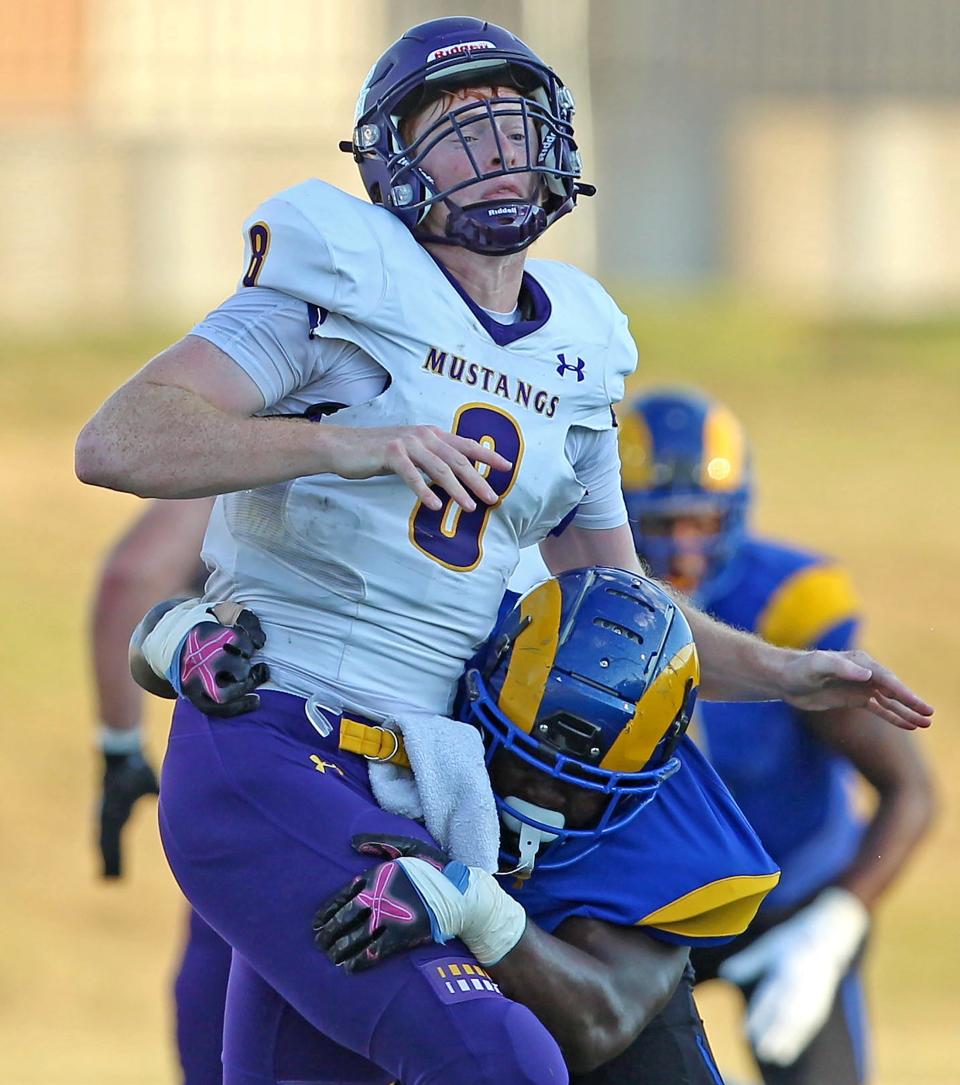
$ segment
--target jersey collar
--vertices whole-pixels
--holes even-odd
[[[492,317],[470,297],[453,274],[430,254],[437,266],[454,288],[490,337],[500,346],[506,346],[538,330],[549,320],[552,309],[550,299],[542,287],[528,271],[523,272],[521,287],[521,302],[526,301],[532,310],[533,316],[527,320],[522,319],[512,324],[502,324]]]

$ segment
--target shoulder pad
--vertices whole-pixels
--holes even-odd
[[[757,633],[769,642],[783,647],[801,649],[808,648],[818,643],[824,635],[839,624],[856,620],[860,609],[860,603],[849,575],[840,566],[815,563],[805,565],[786,576],[772,593],[757,621]]]
[[[532,260],[527,262],[530,271],[548,291],[555,312],[575,313],[577,328],[587,341],[599,342],[602,353],[602,382],[604,394],[603,408],[593,418],[579,419],[578,423],[592,428],[605,429],[617,425],[609,409],[623,399],[626,378],[636,370],[638,358],[636,345],[629,330],[628,319],[610,295],[598,281],[573,265],[548,260]]]
[[[385,293],[389,279],[385,249],[403,242],[415,243],[402,225],[388,213],[323,182],[312,179],[281,192],[265,201],[244,223],[245,270],[237,289],[255,286],[271,288],[348,317],[361,318],[377,309]],[[398,239],[397,228],[404,237]]]

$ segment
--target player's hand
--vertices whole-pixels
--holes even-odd
[[[441,851],[413,838],[364,834],[351,838],[352,846],[362,854],[390,855],[389,859],[365,872],[327,901],[316,913],[313,926],[316,944],[333,962],[351,972],[366,970],[385,958],[431,941],[441,944],[459,936],[482,964],[494,964],[516,945],[525,930],[526,915],[522,907],[501,889],[492,876],[478,867],[469,867],[457,861],[448,862]]]
[[[263,648],[266,638],[258,619],[252,611],[233,604],[217,604],[209,609],[212,620],[200,622],[192,627],[184,638],[179,653],[179,679],[181,692],[188,700],[207,715],[226,718],[252,711],[259,706],[260,700],[254,690],[269,679],[269,669],[265,663],[251,663],[251,655]]]
[[[140,751],[128,753],[105,753],[101,801],[99,811],[99,845],[103,863],[103,875],[107,878],[119,878],[122,874],[121,834],[135,804],[142,796],[159,794],[159,788],[156,774]]]
[[[718,970],[722,978],[743,987],[759,981],[748,1002],[745,1028],[758,1060],[786,1067],[794,1063],[825,1024],[841,982],[862,943],[869,925],[869,914],[857,897],[836,886],[823,891],[812,903],[781,924],[768,931],[748,947],[726,960]]]
[[[392,859],[374,866],[328,900],[315,914],[313,925],[315,943],[335,965],[341,965],[350,973],[367,970],[385,958],[410,950],[434,940],[432,915],[403,867]]]
[[[420,425],[374,428],[339,427],[330,445],[331,471],[345,478],[359,479],[390,474],[399,476],[427,508],[438,512],[445,502],[431,489],[431,484],[442,490],[466,511],[474,511],[477,500],[493,506],[499,498],[476,464],[500,471],[510,470],[512,463],[490,448],[472,439],[459,436],[435,426]]]
[[[784,700],[802,710],[809,711],[829,709],[862,707],[895,726],[909,730],[930,725],[933,709],[895,676],[892,672],[862,650],[839,652],[827,651],[794,652],[783,666],[782,677],[785,687]]]

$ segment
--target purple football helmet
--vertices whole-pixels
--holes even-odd
[[[434,19],[409,30],[376,61],[359,94],[352,142],[341,142],[341,148],[353,154],[369,197],[400,218],[420,241],[457,245],[486,255],[505,255],[525,249],[558,218],[573,209],[578,195],[594,195],[594,187],[580,182],[581,162],[573,135],[574,98],[553,71],[516,36],[495,24],[468,17]],[[516,165],[509,165],[503,152],[495,169],[483,170],[463,132],[476,124],[490,125],[502,153],[501,138],[493,117],[520,116],[526,131],[535,131],[538,139],[525,141],[525,153]],[[447,90],[484,85],[515,86],[518,96],[469,101],[446,112],[407,145],[401,132],[402,121]],[[519,173],[540,175],[540,199],[499,198],[458,206],[449,196],[475,182]],[[424,158],[441,140],[452,135],[460,140],[476,175],[441,191],[423,167]],[[420,229],[433,205],[442,202],[449,212],[444,235],[429,234]]]

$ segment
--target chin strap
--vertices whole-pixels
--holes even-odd
[[[541,845],[550,843],[557,839],[558,834],[544,830],[521,820],[505,809],[501,809],[500,816],[505,827],[511,832],[517,834],[519,842],[519,856],[518,865],[512,870],[499,872],[499,876],[515,875],[520,881],[528,879],[533,871],[536,857]],[[562,813],[539,806],[513,796],[507,796],[503,801],[511,809],[536,821],[562,829],[565,824],[565,818]]]

